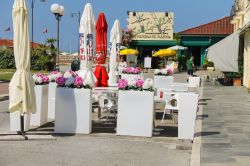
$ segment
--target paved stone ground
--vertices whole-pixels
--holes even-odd
[[[6,94],[8,94],[8,85],[9,83],[4,82],[0,82],[0,96]]]
[[[203,120],[202,124],[201,141],[201,166],[250,166],[250,95],[244,87],[235,87],[211,86],[211,83],[206,83],[204,89],[204,93],[203,114],[202,116]]]

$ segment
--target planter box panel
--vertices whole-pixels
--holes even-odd
[[[62,133],[83,134],[87,134],[91,133],[92,125],[92,112],[91,99],[92,91],[88,89],[75,89],[57,88],[56,91],[56,103],[55,124],[55,133]]]
[[[153,92],[141,91],[119,91],[118,96],[118,108],[117,129],[117,135],[141,136],[148,137],[152,137],[153,124],[154,102],[154,94]]]
[[[35,114],[31,114],[31,118],[30,123],[31,126],[35,126],[38,127],[43,125],[47,123],[48,109],[48,85],[37,85],[35,86],[36,104],[36,112]]]
[[[49,85],[48,100],[48,121],[53,121],[55,118],[55,96],[57,84],[55,82],[51,82]]]
[[[21,123],[20,112],[13,112],[15,113],[10,113],[10,131],[20,131],[21,129]],[[24,131],[28,131],[30,128],[30,114],[25,114],[24,117]]]

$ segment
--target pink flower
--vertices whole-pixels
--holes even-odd
[[[136,85],[138,88],[142,88],[144,83],[145,82],[141,79],[137,79],[136,81]]]
[[[118,82],[118,88],[121,89],[125,89],[128,85],[128,81],[124,79],[120,79]]]
[[[45,76],[42,77],[42,81],[44,84],[48,84],[49,82],[49,77]]]
[[[58,74],[60,72],[56,71],[52,71],[51,73],[50,71],[50,75],[54,74]]]
[[[83,82],[84,80],[79,76],[77,76],[74,81],[74,85],[79,88],[83,86]]]
[[[56,80],[56,83],[60,86],[64,86],[67,79],[67,78],[62,77],[58,77]]]
[[[40,73],[35,74],[36,77],[40,77],[43,78],[44,76],[44,74]]]
[[[172,69],[168,69],[167,71],[168,75],[173,75],[173,70]]]

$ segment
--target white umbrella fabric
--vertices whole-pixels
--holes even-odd
[[[175,46],[170,47],[167,49],[176,50],[186,50],[188,48],[186,47],[181,46],[177,45]]]
[[[111,30],[110,35],[111,50],[110,53],[110,59],[109,70],[110,68],[109,75],[109,85],[116,85],[117,83],[117,74],[118,64],[120,49],[122,37],[122,32],[119,20],[115,20],[115,21]]]
[[[32,75],[30,71],[30,62],[31,64],[30,55],[30,44],[29,40],[28,21],[28,12],[25,0],[15,0],[13,7],[13,11],[12,13],[13,19],[14,41],[14,52],[16,67],[16,71],[10,83],[9,88],[9,111],[12,112],[20,111],[21,115],[27,114],[36,112],[36,103],[35,94],[34,90],[35,84],[32,78]]]
[[[81,61],[80,70],[78,73],[84,80],[87,79],[91,81],[92,81],[93,86],[95,84],[96,80],[92,70],[92,63],[94,56],[94,40],[95,24],[95,20],[91,4],[89,3],[87,3],[84,8],[84,10],[81,18],[79,30],[80,50],[80,57]]]

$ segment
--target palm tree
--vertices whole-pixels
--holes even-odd
[[[47,54],[51,55],[52,56],[53,68],[55,68],[56,64],[56,55],[57,47],[56,49],[54,45],[57,40],[54,38],[49,38],[47,39],[46,40],[46,44],[49,49],[46,50]]]

